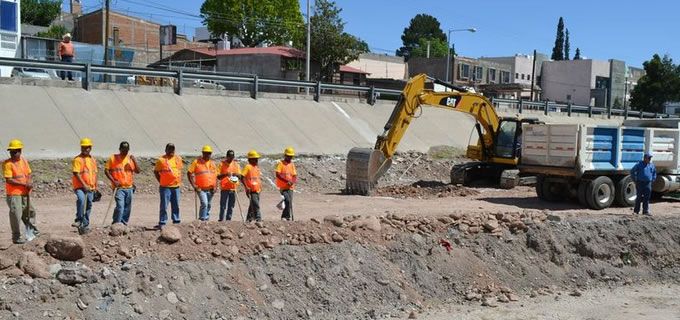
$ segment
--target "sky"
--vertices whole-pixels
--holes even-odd
[[[650,59],[654,53],[667,54],[673,58],[680,59],[680,42],[677,37],[680,32],[680,0],[562,0],[483,0],[469,1],[447,0],[337,0],[336,4],[342,9],[341,17],[346,22],[345,31],[355,35],[366,41],[373,52],[393,55],[396,49],[402,45],[400,37],[409,22],[416,14],[425,13],[434,16],[440,21],[442,30],[476,28],[478,32],[452,32],[452,38],[458,54],[470,57],[493,56],[508,56],[516,54],[530,54],[533,50],[550,55],[554,44],[557,21],[561,15],[570,33],[571,55],[579,48],[583,57],[602,60],[614,58],[625,61],[628,65],[641,67],[643,62]],[[191,15],[198,15],[203,0],[110,0],[113,9],[165,24],[176,24],[179,33],[193,35],[195,27],[201,27],[201,19]],[[81,0],[86,12],[101,7],[102,0]],[[306,0],[300,0],[302,10],[305,15]],[[64,0],[64,9],[68,10],[68,0]]]

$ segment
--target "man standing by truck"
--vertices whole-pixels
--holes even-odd
[[[642,161],[638,162],[630,171],[630,175],[635,182],[636,186],[637,196],[635,201],[634,214],[639,214],[641,205],[642,203],[643,215],[651,216],[649,209],[649,203],[652,191],[652,184],[657,176],[655,167],[653,163],[651,163],[652,155],[651,153],[646,153]]]

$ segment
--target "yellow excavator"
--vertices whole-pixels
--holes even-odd
[[[529,183],[531,178],[522,180],[517,169],[521,140],[521,128],[523,123],[539,123],[536,118],[499,117],[490,101],[482,95],[470,92],[466,89],[421,74],[409,79],[386,125],[382,134],[378,136],[374,148],[352,148],[348,153],[346,165],[346,194],[369,195],[377,185],[379,178],[385,174],[391,165],[397,147],[410,124],[418,115],[418,109],[424,106],[429,106],[467,113],[476,119],[475,130],[479,137],[476,144],[471,144],[467,147],[466,156],[475,161],[454,166],[451,171],[451,183],[468,185],[478,180],[490,180],[504,188],[511,188],[519,184]],[[437,92],[426,88],[428,81],[448,88],[454,91]]]

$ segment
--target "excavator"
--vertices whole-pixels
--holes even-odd
[[[379,178],[383,176],[391,166],[393,155],[412,121],[418,117],[420,107],[428,106],[467,113],[476,119],[475,130],[479,138],[475,144],[467,146],[466,157],[476,161],[454,166],[451,170],[451,183],[467,185],[480,180],[489,180],[503,188],[511,188],[517,185],[530,183],[532,177],[520,177],[518,167],[522,123],[540,123],[536,118],[499,117],[491,102],[482,95],[420,73],[408,81],[384,128],[384,132],[378,136],[374,148],[355,147],[349,151],[346,164],[346,194],[369,195],[377,186]],[[429,82],[443,86],[453,90],[440,92],[425,88]]]

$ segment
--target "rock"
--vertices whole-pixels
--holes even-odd
[[[60,270],[56,275],[57,280],[64,284],[69,285],[74,285],[89,282],[93,282],[95,276],[91,269],[83,265],[79,266],[73,267],[65,267]]]
[[[34,278],[42,278],[47,279],[51,277],[46,264],[35,252],[27,251],[23,253],[18,264],[19,268],[26,274]]]
[[[189,312],[189,310],[187,306],[182,305],[178,307],[178,310],[181,314],[185,314]]]
[[[577,289],[574,289],[570,294],[571,296],[578,297],[582,296],[582,292]]]
[[[224,226],[221,226],[214,229],[213,232],[217,234],[223,234],[228,233],[228,229]]]
[[[266,228],[262,228],[260,231],[261,234],[265,236],[270,235],[272,234],[271,230],[270,230]]]
[[[508,300],[514,302],[519,301],[519,296],[513,293],[508,293],[507,296]]]
[[[469,301],[477,301],[481,300],[482,297],[481,294],[476,293],[472,292],[471,292],[467,294],[465,298]]]
[[[159,311],[159,319],[163,320],[169,318],[171,314],[171,311],[166,309]]]
[[[257,221],[255,224],[257,227],[261,229],[264,228],[264,223],[261,221]]]
[[[555,222],[560,222],[562,219],[559,215],[551,214],[547,214],[547,220]]]
[[[77,304],[76,302],[77,307],[81,310],[83,310],[87,309],[88,305],[84,302],[83,303],[82,299],[78,299]]]
[[[497,301],[503,303],[509,303],[510,301],[508,297],[506,295],[502,294],[497,297]]]
[[[194,242],[199,245],[203,243],[203,240],[200,238],[196,238],[195,237]]]
[[[180,253],[178,256],[178,260],[181,261],[185,261],[189,260],[189,257],[184,254]]]
[[[238,238],[240,239],[245,237],[245,233],[243,232],[242,232],[238,234]]]
[[[61,264],[57,263],[49,265],[48,269],[50,273],[52,276],[56,276],[56,275],[62,268]]]
[[[6,256],[0,255],[0,270],[3,270],[16,265],[16,261]]]
[[[495,298],[489,297],[485,297],[482,301],[482,306],[493,307],[497,307],[498,305]]]
[[[165,242],[170,244],[175,243],[181,240],[182,236],[181,237],[181,233],[177,227],[169,225],[171,226],[166,226],[162,229],[160,237],[161,240]]]
[[[227,250],[228,252],[233,255],[238,255],[240,251],[237,245],[232,245],[227,248]]]
[[[275,299],[272,303],[272,307],[279,310],[283,310],[285,304],[284,301],[283,301],[279,299]]]
[[[268,240],[264,241],[262,241],[261,244],[264,248],[270,249],[274,248],[275,245],[270,241]]]
[[[315,279],[311,276],[307,278],[306,283],[307,287],[312,288],[316,287],[317,284]]]
[[[356,230],[358,228],[364,229],[372,231],[379,231],[381,230],[381,226],[380,221],[377,217],[372,216],[364,219],[360,219],[353,221],[350,223],[350,227],[352,230]]]
[[[84,250],[85,244],[81,237],[55,236],[51,236],[45,245],[45,250],[53,257],[58,260],[75,261],[84,257]]]
[[[112,224],[109,231],[109,235],[113,237],[116,237],[121,236],[127,234],[127,228],[124,224],[120,223],[115,223],[113,224]]]
[[[491,232],[499,228],[499,224],[497,220],[493,219],[489,219],[483,226],[486,231]]]
[[[333,233],[331,236],[331,240],[334,242],[340,242],[344,241],[344,239],[341,235],[337,233]]]
[[[455,220],[459,220],[462,219],[463,215],[463,214],[459,212],[454,212],[456,213],[449,214],[449,217]]]
[[[408,319],[417,319],[417,313],[415,311],[411,311],[408,317]]]
[[[122,246],[117,249],[117,254],[118,254],[126,258],[130,259],[133,257],[130,251],[127,247],[123,246]]]
[[[335,216],[327,216],[323,218],[324,222],[328,222],[328,223],[332,224],[337,227],[343,227],[344,223],[343,219],[341,217],[337,216],[333,215]]]
[[[218,249],[214,249],[216,250],[213,250],[211,254],[214,256],[212,257],[220,257],[222,254],[220,250]]]
[[[178,298],[174,292],[170,292],[166,295],[166,299],[172,304],[175,304],[179,302],[179,300]]]
[[[138,304],[136,304],[133,309],[135,313],[139,314],[143,314],[144,312],[144,310],[142,306]]]
[[[455,221],[453,219],[449,217],[444,216],[442,217],[437,218],[438,221],[444,224],[451,224]]]

